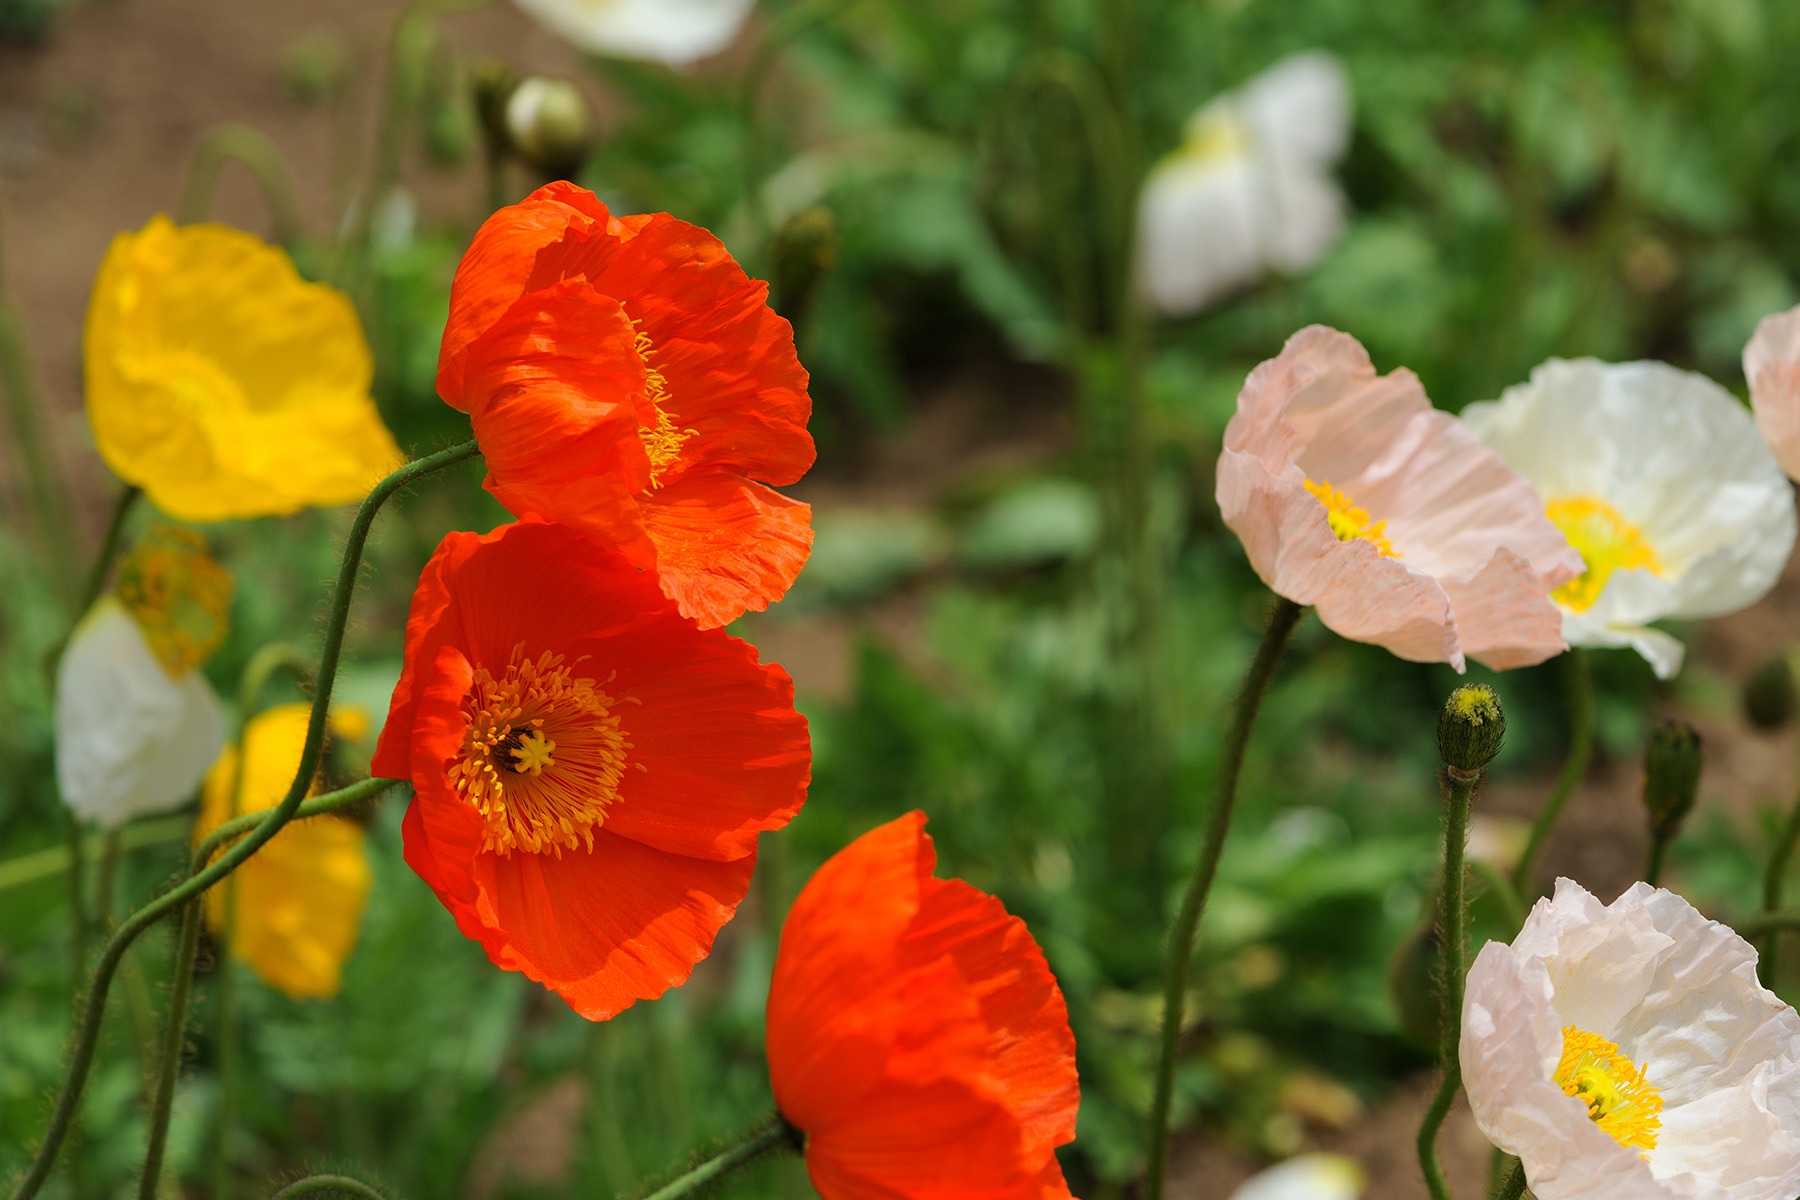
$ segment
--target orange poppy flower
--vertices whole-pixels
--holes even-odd
[[[482,535],[450,533],[422,572],[407,626],[405,663],[371,768],[375,776],[411,780],[416,791],[403,825],[405,858],[495,964],[544,983],[585,1017],[599,1021],[685,981],[748,889],[759,832],[784,826],[801,807],[811,768],[806,721],[794,710],[792,682],[778,666],[759,664],[755,649],[719,630],[700,630],[660,593],[652,577],[568,527],[529,520]]]
[[[806,1160],[813,1183],[824,1199],[1049,1200],[1070,1195],[1053,1150],[1074,1138],[1079,1092],[1067,1006],[1043,956],[1021,920],[1008,915],[998,900],[961,881],[934,879],[935,853],[918,811],[864,834],[822,866],[795,901],[782,935],[768,1002],[767,1051],[774,1093],[784,1118],[806,1135]]]
[[[492,215],[479,231],[456,272],[436,385],[443,400],[469,414],[489,468],[486,486],[511,512],[567,523],[619,548],[635,566],[657,568],[664,592],[704,627],[718,626],[780,598],[798,575],[811,546],[810,508],[771,489],[797,481],[814,461],[807,377],[796,356],[790,324],[766,306],[767,285],[750,279],[711,233],[662,213],[616,218],[587,190],[559,181]]]

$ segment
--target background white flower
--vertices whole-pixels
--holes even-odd
[[[1233,1193],[1230,1200],[1358,1200],[1366,1185],[1366,1175],[1358,1161],[1343,1155],[1328,1153],[1311,1153],[1297,1156],[1267,1169],[1250,1178]]]
[[[1800,1016],[1757,982],[1755,951],[1731,929],[1707,919],[1679,896],[1638,883],[1607,907],[1576,883],[1559,878],[1553,899],[1539,900],[1513,944],[1487,943],[1467,977],[1460,1056],[1464,1079],[1477,1124],[1495,1145],[1519,1156],[1538,1200],[1712,1200],[1791,1200],[1800,1190]],[[1578,1060],[1564,1053],[1575,1043],[1612,1045],[1617,1056]],[[1560,1075],[1595,1100],[1566,1093]]]
[[[1227,291],[1258,279],[1269,267],[1294,273],[1309,268],[1335,243],[1344,225],[1345,199],[1328,172],[1348,147],[1352,98],[1345,69],[1336,58],[1322,51],[1286,57],[1239,89],[1213,100],[1190,119],[1184,144],[1155,167],[1145,183],[1139,208],[1138,273],[1142,290],[1158,309],[1173,316],[1198,311]]]
[[[1742,361],[1757,425],[1790,478],[1800,478],[1800,306],[1762,318],[1743,352]]]
[[[1509,388],[1498,401],[1470,404],[1461,415],[1473,430],[1539,491],[1553,520],[1588,564],[1588,573],[1552,594],[1564,611],[1563,636],[1571,645],[1632,646],[1666,679],[1679,671],[1685,649],[1675,637],[1647,626],[1661,618],[1698,619],[1733,613],[1761,599],[1777,581],[1797,536],[1793,490],[1742,404],[1708,378],[1655,362],[1609,364],[1590,359],[1552,360],[1535,368],[1529,382]]]
[[[153,653],[138,624],[114,598],[102,599],[77,629],[59,665],[55,711],[57,781],[65,803],[80,816],[109,829],[139,815],[171,810],[190,798],[225,744],[225,723],[218,700],[202,675],[194,669],[173,678]]]
[[[754,5],[754,0],[516,0],[518,6],[551,30],[583,50],[604,55],[661,61],[673,65],[686,64],[720,52],[732,41]]]

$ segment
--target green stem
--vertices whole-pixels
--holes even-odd
[[[80,851],[70,844],[49,847],[0,862],[0,891],[32,883],[69,871],[79,859],[100,852],[106,835],[88,835],[80,840]],[[191,817],[182,816],[132,823],[122,828],[121,849],[125,852],[148,846],[185,840],[192,827]]]
[[[103,833],[100,859],[97,871],[94,913],[96,928],[103,933],[110,927],[113,903],[122,845],[122,828],[114,827]]]
[[[1780,830],[1764,872],[1762,896],[1762,909],[1765,914],[1773,913],[1781,907],[1786,873],[1796,845],[1800,840],[1800,797],[1797,797]],[[1780,926],[1769,928],[1761,948],[1758,973],[1763,985],[1772,987],[1776,977],[1781,946]]]
[[[784,1148],[798,1150],[803,1146],[802,1134],[778,1114],[735,1144],[648,1196],[645,1200],[672,1200],[689,1195],[708,1184],[769,1153]]]
[[[1537,858],[1569,797],[1585,775],[1591,758],[1595,722],[1593,686],[1586,654],[1578,646],[1564,654],[1565,686],[1570,722],[1570,747],[1563,771],[1548,801],[1534,822],[1528,842],[1513,873],[1514,887],[1522,897],[1532,895],[1531,877]]]
[[[13,1200],[28,1200],[36,1195],[49,1175],[77,1106],[92,1061],[107,992],[122,954],[142,932],[229,874],[294,817],[311,785],[323,743],[326,717],[362,554],[373,520],[386,500],[409,483],[479,453],[477,443],[470,441],[407,464],[376,485],[360,507],[349,531],[328,617],[310,718],[298,769],[285,799],[215,862],[142,907],[123,922],[108,943],[95,970],[69,1062],[69,1072],[32,1165],[14,1193]]]
[[[1512,1169],[1496,1194],[1496,1200],[1519,1200],[1528,1185],[1522,1163],[1515,1159]]]
[[[83,880],[84,844],[80,821],[72,810],[64,809],[68,824],[66,845],[62,850],[69,873],[71,994],[74,1009],[80,1010],[82,987],[87,975],[88,912]]]
[[[156,1200],[159,1190],[167,1134],[172,1112],[172,1102],[186,1036],[188,1007],[197,954],[202,901],[198,896],[184,905],[178,948],[174,962],[168,1013],[150,1111],[147,1149],[138,1190],[139,1200]]]
[[[1214,800],[1206,822],[1199,859],[1166,945],[1164,1004],[1160,1051],[1150,1120],[1144,1200],[1161,1200],[1164,1185],[1175,1063],[1179,1047],[1188,965],[1193,953],[1198,924],[1216,872],[1233,811],[1239,777],[1250,734],[1275,667],[1303,611],[1299,605],[1279,596],[1271,607],[1268,625],[1241,687],[1224,745]]]
[[[234,159],[248,168],[259,184],[269,208],[276,242],[293,243],[303,231],[303,221],[289,165],[277,145],[262,132],[244,123],[228,122],[209,129],[203,136],[190,163],[180,205],[177,210],[179,223],[187,224],[205,220],[210,212],[213,195],[225,165]]]
[[[1763,911],[1736,922],[1735,928],[1739,935],[1747,939],[1755,938],[1773,931],[1787,931],[1800,929],[1800,909],[1784,909],[1771,911]]]
[[[1442,925],[1442,1012],[1440,1053],[1445,1073],[1419,1130],[1417,1148],[1421,1166],[1432,1200],[1448,1200],[1450,1194],[1435,1152],[1437,1136],[1461,1085],[1459,1053],[1460,1023],[1467,956],[1466,845],[1470,812],[1484,772],[1445,767],[1440,777],[1444,803],[1444,874],[1440,920]]]
[[[219,1086],[211,1148],[211,1189],[208,1200],[230,1200],[233,1184],[229,1146],[235,1112],[238,1073],[239,1041],[235,1012],[237,966],[229,953],[234,934],[235,898],[232,881],[226,880],[226,914],[222,936],[217,979],[214,986],[213,1021],[216,1028]]]
[[[333,1174],[320,1174],[306,1177],[284,1186],[272,1196],[270,1200],[296,1200],[300,1197],[337,1194],[372,1200],[388,1200],[380,1190],[353,1177]]]
[[[129,516],[143,492],[136,485],[127,485],[122,491],[115,505],[101,544],[87,576],[75,615],[77,622],[99,598],[114,559],[117,554]]]
[[[1481,879],[1482,883],[1500,902],[1511,930],[1515,932],[1521,928],[1527,915],[1524,905],[1510,882],[1504,874],[1490,863],[1479,859],[1468,860],[1469,870]]]
[[[1675,838],[1652,832],[1651,843],[1643,880],[1653,887],[1660,886],[1660,878],[1665,865],[1668,848]]]

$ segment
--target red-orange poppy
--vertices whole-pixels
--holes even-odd
[[[782,597],[804,564],[811,544],[810,508],[771,489],[798,481],[814,460],[807,375],[796,357],[791,326],[766,305],[767,286],[749,278],[711,233],[662,213],[616,218],[587,190],[559,181],[492,215],[478,232],[455,275],[437,385],[442,399],[470,415],[488,465],[487,488],[512,512],[570,524],[618,547],[635,565],[658,570],[664,592],[704,627],[720,625]]]
[[[767,1009],[767,1052],[775,1096],[785,1119],[805,1134],[808,1172],[824,1200],[1049,1200],[1069,1197],[1053,1148],[1074,1138],[1079,1095],[1073,1040],[1062,995],[1025,923],[1007,914],[999,901],[961,881],[934,879],[935,851],[915,811],[862,836],[822,866],[796,900],[782,935]]]
[[[407,627],[405,664],[374,759],[374,775],[412,781],[416,792],[403,824],[406,860],[496,964],[544,983],[589,1019],[601,1020],[685,981],[747,890],[759,832],[784,826],[800,808],[811,767],[806,721],[794,710],[792,682],[778,666],[759,664],[755,649],[719,630],[701,630],[658,590],[653,577],[568,527],[527,520],[484,535],[446,535],[421,575]]]

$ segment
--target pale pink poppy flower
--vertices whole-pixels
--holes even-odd
[[[1757,425],[1777,460],[1790,477],[1800,481],[1800,307],[1762,318],[1741,357]]]
[[[1275,592],[1299,604],[1314,606],[1325,625],[1349,639],[1379,644],[1404,660],[1448,662],[1460,672],[1469,657],[1497,670],[1535,664],[1567,649],[1550,591],[1582,573],[1583,562],[1548,518],[1536,491],[1453,417],[1433,408],[1416,376],[1404,369],[1379,377],[1360,342],[1336,330],[1314,325],[1291,336],[1278,357],[1260,364],[1248,378],[1226,431],[1215,493],[1226,524],[1239,536],[1257,573]]]

